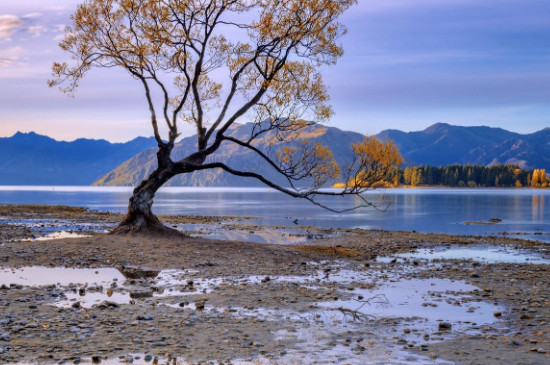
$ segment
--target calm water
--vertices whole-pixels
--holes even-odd
[[[476,235],[492,235],[505,234],[550,242],[550,190],[510,189],[450,189],[445,188],[423,189],[392,189],[368,193],[375,200],[380,193],[388,195],[391,204],[384,212],[366,208],[343,214],[336,214],[310,204],[267,189],[241,188],[165,188],[159,192],[155,201],[154,210],[159,214],[223,215],[260,217],[262,223],[292,225],[294,220],[298,218],[298,224],[322,227],[347,228],[353,227],[392,230],[415,230],[419,232],[431,232]],[[83,206],[102,211],[124,212],[132,189],[120,187],[0,187],[0,204],[61,204],[75,206]],[[337,198],[321,200],[337,209],[353,206],[357,202],[354,197]],[[492,218],[498,218],[503,221],[493,225],[469,224],[464,222],[485,222]]]

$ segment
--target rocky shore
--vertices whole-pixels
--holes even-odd
[[[0,206],[0,363],[98,363],[107,364],[130,363],[296,364],[309,363],[375,364],[447,364],[547,364],[550,360],[550,251],[547,244],[506,238],[471,237],[384,231],[338,230],[313,234],[315,227],[302,228],[313,237],[298,244],[276,245],[215,240],[199,237],[166,238],[139,236],[112,236],[102,233],[122,218],[115,214],[91,212],[80,208],[32,206]],[[171,225],[196,223],[214,225],[229,221],[234,228],[253,232],[262,230],[262,226],[251,226],[235,217],[162,217]],[[436,252],[495,252],[494,259],[437,258]],[[32,240],[63,226],[84,236],[53,240]]]

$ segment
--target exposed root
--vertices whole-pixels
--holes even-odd
[[[168,236],[185,237],[184,233],[176,229],[166,226],[159,221],[157,217],[153,216],[148,219],[142,217],[128,217],[108,234],[115,235],[142,234],[148,235],[163,236]]]

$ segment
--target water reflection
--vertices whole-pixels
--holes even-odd
[[[533,194],[532,201],[532,220],[535,222],[544,222],[544,196],[534,195]]]

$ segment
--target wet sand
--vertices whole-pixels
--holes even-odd
[[[319,363],[384,364],[388,363],[545,364],[550,361],[550,265],[536,261],[550,258],[549,245],[516,239],[419,234],[414,232],[336,230],[327,233],[328,238],[312,239],[293,245],[274,245],[213,240],[199,237],[166,238],[139,236],[110,236],[97,232],[113,226],[120,219],[119,215],[92,212],[78,208],[50,207],[0,206],[0,216],[21,223],[0,225],[0,363],[72,363],[100,361],[146,363],[157,357],[160,364],[174,358],[179,363]],[[403,255],[420,249],[479,248],[504,248],[509,254],[521,253],[535,261],[518,263],[486,262],[478,260],[431,260]],[[43,227],[21,222],[23,218],[31,220],[47,220],[48,224],[83,224],[80,231],[91,236],[47,241],[20,241],[41,234]],[[236,217],[162,217],[171,224],[201,223],[214,225],[229,221],[240,230]],[[262,230],[261,226],[246,226],[247,230]],[[85,271],[62,271],[54,268],[81,269]]]

